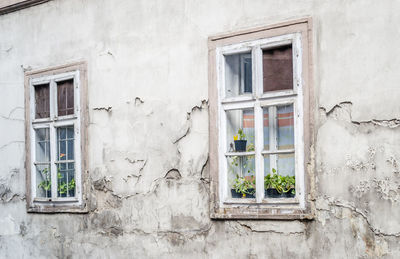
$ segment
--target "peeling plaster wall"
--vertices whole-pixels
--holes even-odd
[[[399,22],[400,2],[363,0],[351,1],[203,1],[58,0],[54,0],[39,6],[0,16],[0,176],[0,258],[273,258],[400,258],[400,160],[400,108],[398,97],[400,42]],[[316,217],[311,221],[211,221],[209,215],[207,37],[214,34],[275,23],[310,15],[314,21],[313,44],[314,100],[316,128],[315,147]],[[77,60],[88,61],[89,109],[89,137],[90,213],[81,215],[65,214],[27,214],[25,206],[24,100],[23,71],[68,63]]]

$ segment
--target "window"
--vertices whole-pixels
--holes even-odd
[[[85,95],[86,81],[86,71],[84,62],[77,64],[28,73],[26,75],[26,109],[27,161],[26,165],[27,175],[27,199],[29,212],[83,212],[85,208],[84,197],[83,193],[85,185],[84,171],[86,159],[84,159],[86,147],[84,141],[86,133],[85,121],[86,107]]]
[[[310,32],[310,21],[306,19],[298,22],[227,35],[213,37],[209,39],[210,51],[210,157],[212,204],[211,218],[305,218],[311,215],[309,198],[310,183],[306,165],[310,163],[309,159],[311,135],[309,98],[310,94],[308,33]]]

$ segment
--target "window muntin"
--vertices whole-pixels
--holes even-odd
[[[255,188],[255,202],[259,204],[267,204],[271,202],[276,202],[276,197],[268,196],[264,186],[264,181],[267,174],[295,177],[295,196],[280,197],[279,201],[283,203],[293,203],[304,206],[304,179],[303,156],[302,123],[303,112],[298,103],[302,103],[301,74],[301,44],[300,34],[296,33],[277,37],[221,47],[216,49],[217,55],[218,79],[220,107],[220,147],[225,147],[219,149],[220,171],[220,195],[222,203],[254,203],[249,199],[243,199],[234,197],[229,193],[232,189],[232,179],[245,176],[239,173],[243,171],[242,165],[235,171],[230,168],[233,158],[239,158],[245,161],[240,163],[247,165],[250,156],[254,156],[254,179],[249,175],[242,180],[249,180],[245,186]],[[233,127],[230,116],[231,110],[240,110],[253,109],[254,113],[253,119],[254,145],[253,151],[250,155],[248,151],[236,154],[229,149],[232,145],[232,137],[231,128],[241,128],[246,122],[242,116]],[[242,74],[240,57],[245,54],[252,57],[252,95],[242,96],[246,94],[240,91],[240,79]],[[238,93],[233,95],[232,92]]]
[[[60,74],[35,78],[30,80],[31,97],[31,138],[32,143],[36,143],[34,149],[32,146],[31,153],[32,159],[31,172],[36,172],[36,177],[31,177],[32,193],[32,198],[33,202],[48,203],[60,202],[64,205],[74,205],[82,203],[81,188],[81,176],[80,145],[75,145],[80,142],[80,122],[79,95],[79,71],[74,71]],[[36,98],[44,95],[37,91],[42,91],[45,86],[48,98],[48,106],[47,117],[35,115],[45,106],[41,102],[46,98]],[[43,156],[45,156],[45,161],[41,161]]]

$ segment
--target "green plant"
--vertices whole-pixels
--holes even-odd
[[[253,195],[255,192],[255,180],[253,176],[252,179],[253,180],[249,180],[244,177],[239,177],[237,174],[236,177],[233,187],[237,193],[241,193],[244,198],[247,194],[249,195]]]
[[[292,194],[295,194],[295,176],[285,176],[279,175],[277,174],[275,169],[272,169],[272,174],[269,174],[264,177],[264,185],[265,189],[270,189],[268,188],[276,189],[278,193],[282,194],[291,191]]]
[[[71,181],[67,183],[61,180],[58,186],[58,190],[59,194],[66,194],[68,190],[69,191],[73,191],[75,188],[75,181],[73,178]],[[58,172],[58,179],[62,179],[62,176],[60,172]]]
[[[57,178],[60,180],[57,189],[57,190],[59,194],[63,194],[67,193],[67,189],[69,191],[71,191],[75,190],[75,179],[73,179],[69,182],[67,183],[61,180],[63,178],[59,170],[58,169]],[[44,188],[42,189],[46,192],[51,190],[51,182],[49,178],[49,172],[47,168],[44,168],[41,173],[45,178],[45,180],[41,181],[38,186],[38,188]]]
[[[51,182],[49,178],[49,173],[48,168],[44,168],[41,172],[42,176],[44,176],[45,180],[44,180],[39,183],[38,188],[41,188],[46,192],[50,190],[51,190]]]
[[[237,135],[234,136],[234,140],[246,140],[246,136],[243,131],[243,129],[239,128]]]

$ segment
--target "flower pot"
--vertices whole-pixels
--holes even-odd
[[[265,197],[272,198],[282,198],[282,194],[277,191],[277,190],[273,188],[269,188],[265,190]]]
[[[265,197],[272,198],[291,198],[295,197],[295,194],[293,194],[290,192],[294,189],[290,189],[288,192],[284,193],[279,193],[276,189],[272,188],[269,188],[265,190]]]
[[[247,140],[234,140],[235,147],[235,151],[238,152],[245,152],[246,150],[246,146]]]
[[[74,197],[75,195],[75,190],[68,190],[68,197]],[[59,192],[59,197],[67,197],[67,193],[65,192],[66,193],[62,193],[60,194]]]
[[[254,194],[245,194],[245,196],[241,193],[236,192],[236,190],[235,189],[231,189],[231,192],[232,198],[255,198]],[[248,189],[249,192],[254,192],[254,189]]]
[[[292,194],[292,190],[293,190],[295,189],[290,189],[288,192],[284,193],[285,197],[288,198],[294,198],[295,196],[295,194]]]

